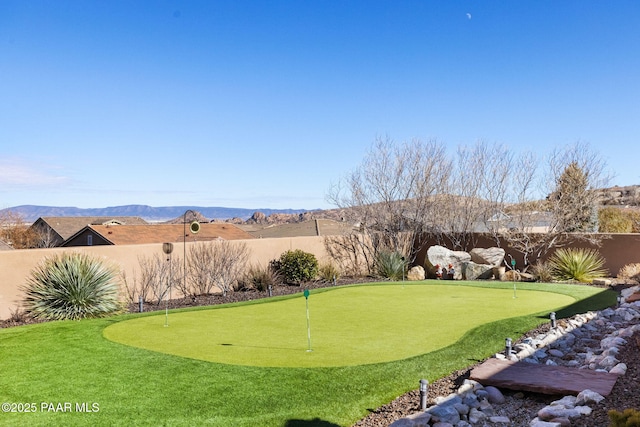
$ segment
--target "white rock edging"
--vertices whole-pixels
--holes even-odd
[[[588,312],[558,322],[555,330],[526,339],[515,345],[509,359],[552,365],[572,366],[581,369],[592,369],[622,375],[626,372],[626,366],[616,358],[620,347],[626,344],[629,337],[640,330],[640,301],[632,303],[623,303],[615,309],[610,308],[597,312]],[[493,425],[497,426],[512,425],[508,417],[496,416],[495,410],[505,398],[496,387],[484,387],[476,381],[466,380],[457,392],[445,397],[434,398],[436,404],[417,414],[395,421],[389,427],[463,427]],[[576,396],[567,396],[539,410],[537,417],[530,421],[529,427],[562,426],[571,425],[571,420],[592,413],[589,405],[602,401],[604,397],[590,390],[584,390]],[[506,355],[499,353],[493,357],[505,359]],[[602,339],[591,338],[603,335]]]

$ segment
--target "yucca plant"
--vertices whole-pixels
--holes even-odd
[[[606,277],[607,271],[603,268],[605,261],[596,250],[581,248],[561,248],[556,250],[549,260],[549,264],[552,276],[558,280],[574,280],[580,282],[587,283],[595,278]]]
[[[25,310],[34,318],[48,320],[80,319],[84,318],[103,317],[120,311],[122,307],[118,299],[118,285],[117,281],[118,273],[116,268],[106,264],[100,259],[87,254],[75,253],[65,253],[44,259],[31,273],[23,290],[26,295],[24,301]]]
[[[394,280],[400,280],[404,278],[407,264],[405,259],[399,252],[385,251],[380,251],[377,256],[376,261],[376,266],[377,274],[382,277]]]

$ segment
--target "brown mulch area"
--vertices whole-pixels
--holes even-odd
[[[640,337],[634,336],[621,349],[617,358],[627,365],[627,373],[619,377],[610,395],[598,404],[591,405],[593,412],[588,416],[583,416],[571,422],[573,427],[609,426],[608,411],[612,409],[621,411],[628,408],[640,409]],[[389,403],[371,411],[369,415],[355,423],[353,427],[387,427],[394,421],[419,411],[419,391],[415,389],[406,393]],[[511,409],[510,417],[514,426],[528,426],[530,420],[536,416],[537,411],[562,396],[550,396],[533,393],[527,393],[504,391],[506,398],[517,402]],[[189,307],[246,301],[269,297],[269,292],[246,291],[229,293],[225,296],[219,295],[200,296],[193,298],[172,299],[168,308]],[[482,362],[455,372],[428,385],[429,394],[428,405],[434,404],[433,399],[438,396],[446,396],[455,392],[469,375],[472,369]],[[287,295],[297,293],[304,289],[313,289],[334,286],[334,283],[318,282],[309,282],[299,286],[280,285],[272,287],[271,296]],[[29,318],[18,312],[10,319],[0,321],[0,328],[11,327],[40,322]],[[164,302],[160,304],[144,303],[143,311],[164,310],[166,306]],[[371,278],[353,279],[346,278],[338,281],[337,286],[348,284],[368,282]],[[531,331],[521,337],[533,336],[546,331],[547,325]],[[129,312],[139,312],[139,304],[131,303],[128,308]],[[612,289],[619,291],[628,285],[616,284]]]

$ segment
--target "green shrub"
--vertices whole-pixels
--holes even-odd
[[[32,271],[23,290],[26,295],[24,301],[25,311],[35,318],[49,320],[77,319],[97,317],[103,317],[120,311],[122,307],[118,300],[118,285],[117,281],[118,273],[114,267],[106,265],[101,259],[86,254],[76,253],[64,253],[46,259]]]
[[[622,412],[615,410],[610,410],[608,414],[611,421],[610,427],[640,427],[640,411],[633,409],[626,409]]]
[[[295,284],[300,284],[301,282],[310,280],[316,277],[318,270],[318,262],[315,255],[298,249],[296,250],[290,250],[283,253],[278,261],[272,264],[276,269],[286,283]]]
[[[549,260],[552,277],[560,281],[571,280],[587,283],[596,278],[604,277],[608,272],[603,268],[604,264],[604,260],[596,250],[581,248],[559,248],[555,252]]]
[[[321,279],[326,282],[333,282],[334,279],[338,279],[341,275],[341,273],[338,267],[331,263],[326,263],[319,267],[318,273]]]
[[[379,276],[393,280],[400,280],[405,277],[407,264],[405,259],[399,252],[385,251],[380,251],[377,256],[376,261],[376,271]]]

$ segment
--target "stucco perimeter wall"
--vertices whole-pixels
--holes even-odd
[[[81,252],[93,254],[115,263],[125,273],[128,280],[132,280],[139,270],[138,258],[142,256],[148,258],[157,254],[164,256],[162,250],[162,244],[148,244],[146,245],[104,246],[19,250],[0,251],[0,319],[7,319],[18,307],[23,295],[19,288],[24,285],[32,270],[46,257],[65,252]],[[275,238],[243,240],[250,249],[251,257],[249,263],[265,266],[272,260],[278,258],[284,251],[300,249],[306,252],[313,253],[321,263],[328,259],[323,242],[323,237],[312,237]],[[185,248],[182,243],[174,243],[173,256],[182,259]],[[193,243],[187,243],[187,252]]]

